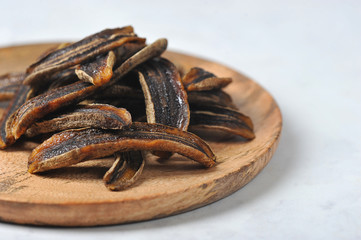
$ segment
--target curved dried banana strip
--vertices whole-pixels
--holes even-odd
[[[26,132],[27,129],[35,122],[48,114],[57,110],[60,108],[75,104],[81,101],[93,93],[97,88],[97,87],[88,83],[81,82],[77,82],[63,87],[52,89],[43,94],[37,96],[27,101],[14,113],[14,117],[11,126],[12,135],[17,139]]]
[[[137,41],[133,41],[135,42],[129,42],[125,43],[119,47],[116,48],[112,50],[114,52],[116,59],[114,67],[114,69],[118,68],[122,63],[139,51],[145,47],[147,47],[146,46],[145,42]]]
[[[156,58],[141,65],[137,68],[139,75],[139,79],[145,98],[147,122],[150,123],[158,123],[179,128],[184,131],[188,129],[190,115],[186,92],[185,91],[178,71],[174,65],[169,61],[163,58]],[[173,154],[169,152],[154,152],[152,153],[164,159],[168,158]]]
[[[133,28],[130,26],[122,28],[107,29],[87,37],[77,42],[63,48],[50,53],[39,61],[31,65],[27,70],[28,76],[25,78],[24,83],[30,85],[36,85],[45,76],[50,74],[86,61],[100,54],[105,53],[127,42],[134,41],[145,42],[145,39],[137,37],[133,32]]]
[[[63,48],[68,46],[72,44],[71,42],[63,42],[65,43],[61,43],[55,46],[49,48],[45,50],[45,51],[40,54],[36,60],[37,61],[39,61],[44,58],[51,53],[55,51]]]
[[[78,163],[85,160],[98,158],[110,155],[119,151],[150,150],[175,152],[180,154],[200,163],[206,167],[212,167],[215,163],[215,156],[209,146],[202,139],[191,133],[179,130],[179,129],[159,124],[139,123],[133,123],[127,128],[120,130],[110,130],[94,129],[72,130],[62,132],[54,135],[34,149],[29,158],[28,172],[33,173],[40,172],[63,167]]]
[[[1,75],[0,78],[0,87],[3,87],[13,85],[21,85],[24,79],[26,74],[22,72],[12,72],[14,73],[9,73]]]
[[[189,123],[190,113],[187,98],[187,94],[184,89],[177,69],[171,62],[163,58],[156,58],[158,59],[153,59],[141,65],[136,69],[139,73],[139,80],[141,84],[145,99],[147,119],[148,123],[158,123],[178,128],[181,130],[187,130]]]
[[[25,85],[20,85],[15,95],[15,96],[10,102],[6,110],[2,116],[0,122],[0,149],[6,148],[8,146],[14,143],[15,139],[12,133],[11,124],[15,114],[14,114],[17,109],[22,105],[23,105],[27,98],[30,92],[30,87]]]
[[[167,39],[161,38],[137,52],[128,59],[123,63],[116,69],[114,70],[113,75],[111,81],[104,85],[109,86],[115,83],[121,79],[124,75],[134,68],[150,59],[160,56],[166,49],[167,47]]]
[[[130,113],[126,109],[122,108],[117,108],[113,106],[106,104],[90,104],[88,105],[78,105],[75,107],[69,108],[64,111],[60,113],[49,116],[44,120],[34,123],[26,132],[26,137],[32,137],[41,134],[63,131],[63,130],[85,128],[117,129],[121,129],[125,126],[128,126],[132,121]]]
[[[0,101],[4,101],[9,100],[13,98],[20,85],[22,85],[22,83],[25,77],[25,73],[21,72],[15,72],[13,73],[8,73],[0,76]]]
[[[128,152],[119,152],[115,153],[115,161],[112,166],[105,174],[103,178],[105,185],[109,190],[116,191],[122,190],[128,187],[134,183],[140,176],[143,170],[145,162],[145,158],[143,156],[142,151],[130,151]]]
[[[218,105],[208,106],[191,104],[191,122],[190,127],[193,129],[201,128],[212,129],[216,129],[231,133],[242,137],[249,140],[255,138],[255,135],[253,131],[253,124],[250,118],[239,112],[233,109]]]
[[[204,70],[204,69],[196,67],[194,67],[183,77],[182,81],[185,87],[188,92],[195,91],[202,91],[218,89],[222,88],[226,86],[232,82],[232,78],[219,78],[217,77],[213,74]]]
[[[4,101],[12,99],[15,95],[20,86],[21,85],[10,85],[6,86],[0,87],[0,101]]]
[[[206,105],[220,105],[226,107],[232,108],[233,109],[237,109],[237,108],[234,104],[230,95],[229,95],[225,92],[221,90],[213,90],[209,91],[200,91],[188,92],[188,100],[189,104],[193,104],[193,103],[197,104]]]

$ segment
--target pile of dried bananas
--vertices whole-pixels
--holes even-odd
[[[147,45],[144,38],[137,37],[131,26],[121,28],[107,29],[74,43],[65,43],[47,51],[23,73],[10,73],[0,77],[0,100],[10,100],[7,108],[0,121],[0,148],[5,149],[20,138],[27,139],[42,135],[50,137],[33,150],[28,160],[28,172],[35,173],[68,166],[82,161],[115,155],[115,162],[104,177],[105,185],[111,190],[121,190],[131,185],[139,176],[144,166],[145,158],[143,151],[149,151],[153,154],[162,158],[168,158],[175,152],[198,162],[206,167],[214,166],[216,157],[206,142],[188,130],[199,129],[219,130],[250,140],[254,138],[253,125],[250,118],[237,111],[229,95],[221,89],[233,81],[229,78],[220,78],[203,69],[195,67],[186,73],[181,73],[172,62],[159,56],[167,49],[167,39],[160,39],[151,44]]]

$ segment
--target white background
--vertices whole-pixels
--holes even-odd
[[[63,40],[76,40],[105,28],[132,24],[139,36],[146,36],[149,42],[161,37],[168,37],[170,49],[189,53],[220,62],[246,74],[264,86],[275,98],[280,105],[284,120],[284,127],[279,148],[267,167],[249,184],[231,196],[205,207],[183,214],[158,220],[116,226],[87,228],[46,228],[0,223],[0,239],[25,238],[30,239],[97,239],[101,238],[124,239],[329,239],[361,239],[361,33],[361,1],[290,1],[286,0],[260,1],[156,1],[77,1],[73,0],[53,1],[0,1],[0,46]]]

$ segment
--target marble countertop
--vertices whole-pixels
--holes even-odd
[[[211,59],[231,67],[249,76],[263,86],[274,96],[282,111],[284,123],[280,144],[274,156],[266,168],[246,186],[230,196],[207,206],[182,214],[157,220],[114,226],[87,228],[62,228],[23,226],[0,222],[1,239],[74,239],[124,238],[131,239],[298,239],[361,239],[361,130],[360,125],[361,117],[361,1],[288,1],[284,0],[268,1],[193,1],[187,0],[174,2],[153,0],[149,1],[46,1],[34,0],[30,1],[2,1],[0,20],[0,46],[59,40],[79,39],[107,27],[133,25],[137,33],[151,41],[162,36],[168,38],[170,49]]]

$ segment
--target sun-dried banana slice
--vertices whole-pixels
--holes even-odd
[[[78,105],[74,107],[68,108],[64,111],[47,116],[47,118],[41,121],[34,123],[26,132],[26,137],[32,137],[41,134],[63,131],[63,130],[85,128],[117,129],[121,129],[125,126],[128,126],[132,121],[130,113],[126,109],[122,108],[117,108],[113,106],[106,104],[90,104],[88,105]]]
[[[15,95],[15,96],[10,102],[6,110],[3,114],[0,121],[0,149],[6,148],[8,146],[14,143],[16,139],[13,135],[12,131],[11,124],[15,115],[16,110],[23,104],[24,104],[30,93],[30,87],[25,85],[20,85]]]
[[[119,152],[115,153],[115,157],[116,157],[115,161],[110,169],[106,173],[103,178],[104,184],[109,190],[116,191],[122,190],[128,187],[134,183],[140,176],[143,170],[145,163],[145,158],[142,151],[130,151],[126,152]]]
[[[226,87],[226,86],[232,82],[232,78],[220,78],[216,77],[213,73],[208,72],[201,68],[195,67],[194,67],[183,77],[182,81],[185,87],[188,92],[195,91],[202,91],[218,89]]]
[[[131,25],[123,28],[107,29],[87,37],[75,43],[50,53],[40,60],[30,66],[27,70],[28,76],[25,78],[24,83],[30,85],[38,85],[42,78],[57,71],[59,71],[78,64],[93,58],[103,53],[105,53],[128,42],[140,41],[144,43],[146,39],[137,37],[133,32]]]
[[[149,150],[154,151],[160,151],[175,152],[194,160],[206,167],[212,167],[215,163],[216,157],[208,145],[202,139],[191,133],[179,130],[179,129],[160,124],[138,123],[132,123],[129,127],[121,130],[88,129],[76,130],[68,130],[54,135],[34,149],[29,158],[28,172],[32,173],[41,172],[75,164],[85,160],[93,159],[108,156],[119,151]]]

